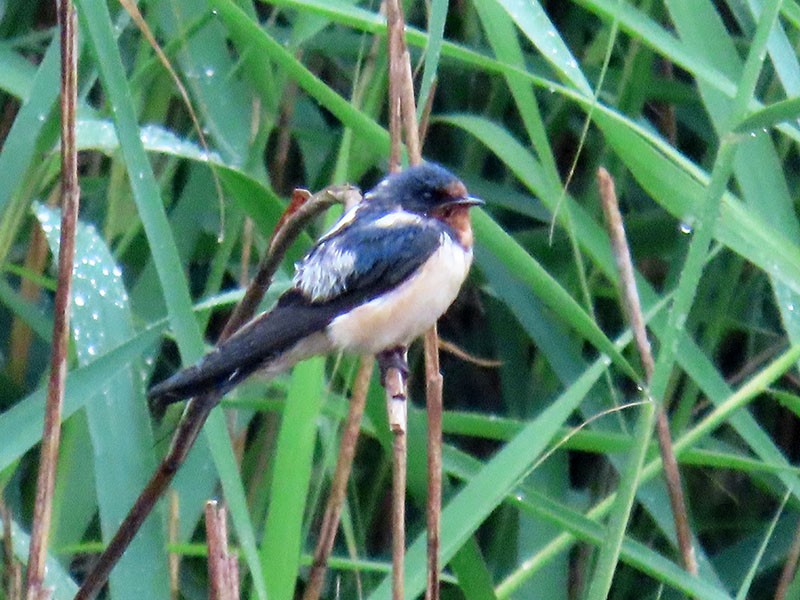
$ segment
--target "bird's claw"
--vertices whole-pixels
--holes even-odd
[[[397,369],[401,374],[404,382],[409,374],[409,367],[407,361],[407,348],[403,346],[398,346],[381,352],[376,356],[380,371],[381,386],[385,387],[387,374],[390,369]]]

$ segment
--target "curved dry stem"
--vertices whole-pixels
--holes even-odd
[[[654,363],[634,275],[633,265],[612,177],[602,166],[597,173],[603,209],[606,219],[613,250],[620,278],[620,287],[624,311],[633,331],[635,343],[641,359],[648,385],[652,379]],[[664,473],[680,550],[684,567],[690,573],[696,575],[699,571],[694,551],[683,489],[679,470],[672,444],[672,440],[663,399],[658,399],[658,407],[656,432],[664,469]]]
[[[49,592],[43,588],[52,509],[52,501],[60,438],[61,415],[67,366],[67,355],[70,332],[70,307],[76,230],[80,195],[77,165],[77,149],[75,127],[77,96],[76,15],[71,0],[62,0],[57,4],[60,27],[61,63],[61,193],[62,214],[59,256],[58,286],[56,290],[51,358],[37,486],[28,563],[27,586],[27,597],[31,600],[49,596]]]

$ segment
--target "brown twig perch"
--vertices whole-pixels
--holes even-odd
[[[631,326],[648,385],[652,379],[654,363],[634,276],[634,270],[612,177],[602,166],[597,175],[603,209],[606,219],[613,250],[620,277],[620,286],[624,310]],[[663,402],[659,402],[656,429],[668,492],[684,568],[695,575],[699,572],[692,544],[691,534],[680,475],[672,444],[667,415]]]
[[[239,600],[239,573],[237,557],[229,552],[227,542],[228,541],[226,510],[224,506],[218,507],[217,502],[212,500],[207,502],[205,508],[205,517],[208,551],[208,570],[210,586],[209,595],[209,600]]]
[[[403,130],[410,164],[416,165],[422,162],[419,128],[416,115],[416,106],[410,57],[406,47],[404,35],[405,24],[402,8],[397,0],[387,0],[386,5],[389,48],[389,116],[392,145],[390,170],[399,171],[400,143],[400,122]],[[435,325],[425,336],[426,392],[428,423],[428,497],[427,504],[428,570],[426,592],[426,600],[439,600],[439,538],[441,503],[441,455],[442,379],[439,369],[438,337]],[[405,416],[400,417],[403,421],[402,433],[400,426],[392,422],[390,408],[390,423],[393,433],[393,452],[395,465],[393,496],[393,598],[403,599],[404,522],[405,470],[406,461]],[[399,391],[390,392],[387,386],[387,401],[390,406],[398,407]],[[405,381],[402,385],[402,405],[405,409]]]
[[[178,493],[173,490],[170,494],[169,501],[168,540],[169,544],[177,544],[179,535],[179,510],[180,506]],[[170,596],[171,600],[177,600],[180,596],[180,571],[181,555],[177,552],[170,552],[168,556],[168,565],[170,588]]]
[[[393,461],[391,522],[392,540],[392,600],[404,600],[405,520],[405,509],[407,454],[406,428],[407,424],[407,401],[406,374],[396,367],[390,367],[384,374],[383,381],[386,393],[387,410],[392,438],[392,453]],[[389,124],[391,143],[389,169],[391,173],[401,171],[402,132],[403,114],[406,109],[403,105],[404,61],[405,55],[404,20],[398,0],[388,0],[385,4],[387,15],[389,75]],[[405,356],[405,349],[397,350]]]
[[[774,600],[786,600],[788,591],[797,571],[798,561],[800,561],[800,522],[796,527],[791,546],[786,558],[775,592]]]
[[[75,236],[80,194],[77,165],[77,148],[75,134],[75,124],[77,97],[76,17],[71,0],[60,0],[58,4],[61,52],[61,175],[62,215],[59,254],[58,286],[55,297],[53,334],[50,371],[37,485],[27,576],[27,599],[34,600],[49,597],[50,593],[44,587],[45,568],[52,511],[52,499],[60,438],[61,414],[66,373]]]

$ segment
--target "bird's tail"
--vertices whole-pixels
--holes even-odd
[[[327,352],[330,348],[324,329],[336,314],[334,310],[327,310],[323,307],[309,305],[292,296],[285,296],[273,310],[259,316],[208,354],[195,365],[182,370],[148,390],[148,400],[156,408],[188,398],[212,392],[223,395],[256,371],[265,370],[267,375],[273,375],[310,356]]]

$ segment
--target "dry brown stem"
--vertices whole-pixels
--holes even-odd
[[[793,538],[792,544],[786,558],[774,596],[774,600],[786,600],[788,591],[797,570],[798,561],[800,561],[800,522],[798,522]]]
[[[337,462],[315,552],[307,586],[304,592],[303,600],[317,600],[321,592],[328,560],[332,551],[346,493],[346,487],[351,471],[370,382],[374,366],[374,359],[370,356],[362,356],[354,384],[348,415],[343,431]]]
[[[172,491],[169,497],[168,541],[172,545],[177,544],[179,537],[179,497],[176,491]],[[169,553],[168,558],[169,581],[170,587],[170,598],[173,600],[178,600],[180,595],[180,583],[179,579],[180,571],[180,553],[174,551]]]
[[[420,146],[423,147],[427,134],[429,126],[430,118],[432,112],[436,89],[438,84],[438,81],[434,79],[425,103],[421,116],[419,127],[419,132]]]
[[[391,524],[392,530],[392,600],[404,600],[405,507],[406,477],[406,449],[407,407],[406,376],[399,369],[392,367],[383,373],[389,423],[393,438],[392,448],[393,464]],[[398,0],[386,0],[385,5],[387,17],[389,73],[389,125],[391,142],[389,172],[401,171],[402,129],[404,112],[408,108],[403,105],[406,59],[404,32],[404,18]]]
[[[439,526],[441,507],[441,433],[442,411],[442,379],[439,371],[438,338],[435,325],[425,336],[426,378],[426,390],[428,421],[428,496],[426,509],[428,545],[428,571],[426,591],[426,599],[439,599],[439,566],[438,562]],[[396,118],[395,111],[399,104],[409,161],[412,166],[422,163],[420,139],[420,129],[416,119],[416,105],[410,57],[405,44],[404,33],[405,23],[399,0],[386,0],[389,43],[390,77],[390,118]],[[399,460],[399,447],[405,452],[405,433],[400,434],[393,425],[395,461]],[[394,599],[402,598],[402,583],[396,580],[402,577],[402,566],[394,565]],[[393,156],[395,147],[399,147],[399,133],[391,127]],[[395,506],[393,518],[404,517],[404,506],[402,512]],[[402,550],[394,539],[395,552]],[[397,471],[392,479],[399,486]],[[387,387],[387,401],[392,402]],[[395,502],[400,502],[394,489]],[[402,457],[404,472],[406,457]]]
[[[61,0],[58,5],[60,28],[61,58],[61,172],[62,216],[59,258],[58,285],[55,296],[54,319],[50,369],[33,520],[27,579],[27,597],[31,600],[49,597],[49,591],[44,588],[44,578],[52,510],[52,500],[60,437],[61,414],[66,373],[69,335],[70,305],[76,229],[80,193],[78,179],[75,127],[77,96],[76,17],[71,0]]]
[[[21,386],[23,384],[28,364],[29,351],[33,338],[33,333],[29,325],[20,316],[15,316],[12,324],[9,343],[8,360],[8,367],[9,377],[17,384]],[[33,228],[24,266],[31,273],[41,275],[44,271],[49,253],[47,243],[42,228]],[[33,305],[37,303],[40,293],[40,286],[38,282],[28,278],[23,278],[20,285],[20,297]]]
[[[407,436],[405,430],[393,429],[392,434],[393,467],[392,508],[391,520],[392,524],[392,549],[393,563],[392,596],[393,600],[404,600],[405,521],[405,501],[407,474]]]
[[[428,423],[427,452],[428,482],[428,492],[426,509],[427,527],[427,571],[426,600],[439,600],[439,571],[440,523],[442,491],[442,397],[443,379],[440,371],[438,349],[438,338],[436,325],[425,334],[426,396]]]
[[[335,204],[351,202],[350,197],[359,194],[358,189],[348,186],[331,186],[309,197],[278,229],[270,242],[269,249],[260,262],[257,271],[246,292],[244,297],[233,312],[220,337],[220,342],[225,340],[253,316],[261,300],[272,282],[272,278],[283,260],[286,252],[297,236],[310,222],[314,217]]]
[[[651,380],[654,368],[654,363],[634,275],[633,265],[612,177],[602,166],[597,175],[603,209],[620,278],[620,286],[624,310],[631,326],[648,385]],[[666,483],[675,525],[679,549],[684,567],[689,573],[697,575],[698,568],[692,543],[691,533],[680,474],[673,449],[668,420],[664,406],[664,402],[660,400],[657,415],[656,430]]]
[[[224,506],[218,507],[217,502],[212,500],[207,502],[205,508],[205,516],[208,550],[208,570],[210,586],[209,595],[209,600],[239,600],[239,580],[238,563],[236,557],[228,551],[227,538],[228,540],[226,510]]]

